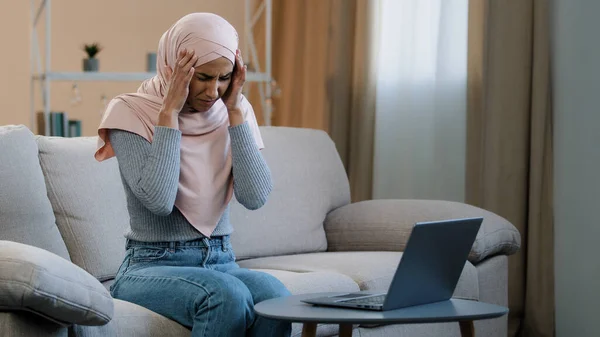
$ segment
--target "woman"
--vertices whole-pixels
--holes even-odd
[[[99,127],[99,141],[96,159],[101,161],[116,155],[124,185],[130,217],[130,229],[127,233],[126,255],[110,292],[116,298],[139,304],[191,328],[193,336],[290,336],[290,324],[256,317],[252,305],[264,300],[290,294],[282,283],[268,274],[238,268],[229,238],[233,230],[229,220],[229,203],[234,192],[238,201],[248,209],[258,209],[265,203],[272,188],[270,172],[259,150],[263,145],[252,107],[241,93],[247,71],[238,48],[238,37],[234,28],[220,16],[207,13],[194,13],[181,18],[162,35],[158,48],[158,74],[141,85],[137,93],[120,95],[110,102]]]

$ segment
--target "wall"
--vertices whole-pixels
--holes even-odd
[[[172,23],[185,14],[197,11],[214,12],[226,18],[237,28],[243,44],[244,0],[218,0],[197,1],[175,0],[105,0],[101,1],[79,0],[52,1],[52,45],[51,66],[54,71],[81,71],[84,54],[81,48],[84,43],[98,42],[106,48],[98,54],[101,71],[141,72],[146,70],[146,52],[155,51],[161,35]],[[29,124],[30,106],[30,0],[2,0],[0,4],[0,36],[5,52],[0,53],[0,62],[3,76],[0,82],[0,124]],[[105,95],[109,98],[123,92],[135,91],[140,83],[132,82],[80,82],[79,86],[82,98],[81,104],[71,105],[73,82],[54,82],[51,87],[51,110],[68,112],[69,117],[83,119],[83,135],[95,135],[103,105],[100,96]],[[36,109],[42,109],[39,81],[36,86]],[[40,47],[43,51],[44,20],[39,25]]]
[[[555,233],[556,319],[557,337],[585,337],[600,336],[598,317],[600,313],[600,249],[600,219],[597,214],[600,207],[600,99],[600,45],[598,41],[600,1],[553,0],[553,63],[554,93],[555,197]]]

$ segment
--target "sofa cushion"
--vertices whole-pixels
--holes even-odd
[[[351,292],[359,291],[359,286],[349,276],[334,272],[295,272],[283,270],[269,269],[254,269],[256,270],[271,274],[280,280],[292,294],[296,295],[298,294],[343,291]],[[336,324],[318,324],[317,329],[317,336],[330,336],[338,334],[340,327]],[[291,336],[300,336],[302,329],[302,324],[293,323]]]
[[[125,195],[116,158],[100,162],[95,160],[96,137],[83,137],[71,138],[38,136],[37,140],[41,165],[46,181],[49,199],[53,206],[57,224],[63,236],[73,262],[89,272],[101,281],[114,278],[125,254],[125,241],[124,234],[129,224],[129,217]]]
[[[334,272],[346,275],[356,282],[361,290],[387,290],[402,256],[401,252],[325,252],[284,256],[268,257],[239,261],[241,267],[254,269],[258,268],[282,270],[297,272]],[[479,294],[477,270],[471,263],[467,262],[460,277],[454,296],[458,298],[473,299],[478,299]]]
[[[355,291],[359,291],[359,287],[357,283],[352,280],[349,276],[335,272],[329,271],[307,272],[301,272],[273,269],[253,269],[273,275],[282,282],[291,293],[295,295],[299,294],[321,292],[346,291],[350,292]]]
[[[69,336],[86,337],[127,336],[154,337],[191,337],[191,331],[176,322],[143,307],[132,303],[116,299],[114,299],[115,312],[112,320],[107,324],[103,326],[72,326]]]
[[[261,127],[265,148],[262,152],[272,173],[274,188],[265,206],[258,210],[249,211],[234,200],[231,209],[231,221],[235,230],[232,236],[232,243],[240,260],[252,257],[257,257],[321,251],[326,250],[327,246],[323,223],[327,213],[336,208],[349,203],[350,197],[348,180],[341,161],[334,144],[325,132],[307,129],[280,127]]]
[[[0,240],[6,240],[18,242],[42,248],[69,260],[69,254],[56,224],[51,204],[47,196],[46,186],[38,158],[38,148],[33,133],[23,125],[0,126]]]
[[[348,276],[339,273],[331,272],[296,272],[272,269],[256,269],[256,270],[271,274],[280,280],[292,294],[298,294],[320,292],[346,291],[350,292],[359,290],[358,285]],[[337,334],[339,329],[338,325],[332,324],[319,324],[317,330],[317,336],[331,336]],[[106,336],[101,334],[88,334],[92,331],[100,332],[107,331],[105,327],[81,327],[88,333],[75,336],[95,337]],[[302,327],[302,324],[292,324],[292,336],[300,336]],[[113,321],[119,321],[121,314],[118,304],[115,309],[115,313]],[[103,282],[103,286],[107,289],[115,282],[113,280]]]
[[[273,275],[281,281],[292,294],[298,294],[318,292],[349,291],[359,291],[358,285],[348,276],[333,272],[294,272],[281,270],[255,269],[259,271]],[[338,324],[319,324],[317,330],[317,336],[332,336],[337,334],[339,330]],[[302,324],[294,323],[292,326],[292,332],[291,336],[300,336],[302,328]],[[81,327],[86,331],[106,331],[104,327]],[[113,280],[103,282],[104,287],[108,290],[115,280]],[[106,336],[101,334],[91,335],[89,334],[77,335],[78,336],[95,337]],[[120,317],[119,308],[117,307],[114,317]]]
[[[0,309],[30,311],[57,322],[66,324],[102,325],[110,321],[113,315],[113,302],[109,292],[91,275],[79,267],[57,255],[40,248],[10,241],[0,241]]]

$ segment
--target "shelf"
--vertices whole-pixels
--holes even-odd
[[[50,72],[34,75],[33,78],[37,80],[42,80],[46,79],[50,81],[142,81],[155,75],[155,73],[147,72],[131,72],[127,73],[113,72]]]
[[[156,72],[118,72],[52,71],[51,63],[52,49],[52,19],[51,10],[53,0],[30,0],[31,13],[30,30],[30,80],[39,82],[34,84],[41,84],[41,92],[45,126],[44,134],[50,134],[48,117],[53,107],[51,91],[53,82],[102,82],[103,86],[110,82],[126,82],[139,83],[156,75]],[[272,0],[244,0],[244,33],[246,44],[241,47],[248,63],[254,65],[255,72],[248,72],[246,78],[248,84],[254,82],[260,98],[261,109],[266,126],[271,125],[272,104],[271,100],[272,90],[272,45]],[[259,19],[264,19],[264,53],[264,65],[259,59],[259,55],[255,41],[255,27]],[[29,113],[31,129],[36,128],[38,107],[34,96],[38,94],[32,85],[30,89],[30,109]],[[40,41],[38,31],[43,30],[43,45]],[[255,10],[250,9],[258,5]],[[79,66],[72,69],[79,70]]]
[[[42,80],[46,79],[50,81],[134,81],[136,82],[143,81],[157,74],[153,72],[49,72],[49,73],[33,75],[33,79],[38,80]],[[269,79],[266,73],[262,73],[248,72],[246,78],[246,82],[267,82]]]

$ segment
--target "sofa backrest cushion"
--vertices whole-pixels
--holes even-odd
[[[326,216],[331,210],[350,203],[350,193],[348,179],[339,155],[333,142],[325,132],[311,129],[283,127],[260,127],[261,133],[266,147],[262,152],[272,173],[274,188],[266,204],[260,209],[253,211],[247,210],[234,200],[231,209],[231,220],[234,230],[232,241],[238,259],[277,255],[323,251],[328,248],[323,225]]]
[[[84,137],[70,138],[38,136],[39,158],[48,189],[48,196],[53,207],[57,225],[65,241],[73,262],[102,281],[114,278],[125,253],[125,242],[124,233],[128,227],[129,221],[125,194],[119,172],[116,157],[99,163],[94,159],[97,137]]]
[[[38,148],[33,133],[26,127],[22,125],[0,126],[0,240],[12,241],[33,246],[44,249],[69,260],[69,254],[59,231],[56,225],[52,207],[47,195],[46,187],[38,158]]]

